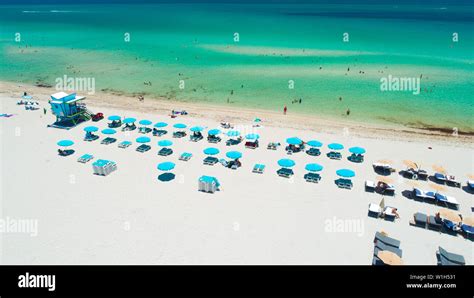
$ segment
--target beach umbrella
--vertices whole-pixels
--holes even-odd
[[[210,148],[206,148],[203,152],[205,153],[203,154],[210,155],[215,155],[219,153],[220,152],[219,149],[212,147],[208,147]]]
[[[109,129],[104,129],[101,131],[102,133],[107,135],[111,135],[116,133],[116,130],[108,128]]]
[[[380,159],[382,160],[378,160],[377,162],[383,164],[393,164],[393,161],[392,160],[384,159]]]
[[[113,121],[117,121],[121,120],[121,117],[117,115],[112,115],[108,117],[108,120]]]
[[[251,140],[257,140],[259,139],[259,135],[257,134],[248,134],[244,137],[246,137],[246,139]]]
[[[57,143],[58,146],[64,147],[68,147],[73,145],[75,143],[71,140],[64,139],[66,140],[61,140],[58,142]]]
[[[227,132],[227,136],[232,137],[240,136],[240,132],[236,130],[231,130]]]
[[[377,255],[384,264],[389,265],[403,265],[403,262],[401,258],[396,254],[390,251],[386,250],[382,251],[380,250]]]
[[[98,131],[98,127],[94,126],[88,126],[83,129],[85,132],[96,132]]]
[[[129,117],[131,118],[125,118],[123,121],[124,123],[129,124],[136,122],[136,119],[134,118]]]
[[[155,124],[154,127],[158,128],[162,128],[168,126],[168,124],[164,122],[159,122]]]
[[[152,121],[144,119],[145,120],[141,120],[140,119],[139,124],[144,126],[148,126],[152,124]]]
[[[336,171],[336,174],[341,177],[348,178],[354,177],[355,176],[355,172],[349,169],[340,169]]]
[[[430,182],[429,186],[438,192],[446,191],[446,187],[445,187],[442,185],[431,183]]]
[[[242,153],[238,151],[230,151],[226,153],[226,156],[231,159],[238,159],[242,157]]]
[[[305,168],[307,171],[314,172],[321,171],[323,168],[324,167],[316,163],[310,163],[306,165]]]
[[[470,179],[474,179],[474,174],[470,174],[466,176],[469,178]]]
[[[157,168],[162,171],[169,171],[174,169],[175,167],[175,163],[171,162],[163,162],[159,164],[158,164]]]
[[[392,178],[384,176],[377,176],[377,180],[388,184],[392,183],[395,181]]]
[[[140,136],[142,137],[138,137],[136,140],[137,143],[148,143],[152,140],[150,138],[145,136]]]
[[[218,129],[212,129],[207,132],[209,133],[207,134],[212,135],[214,136],[219,134],[222,132]]]
[[[451,210],[447,209],[440,209],[438,213],[441,218],[444,219],[448,220],[452,222],[457,223],[461,222],[462,220],[459,214],[457,214]]]
[[[307,145],[311,147],[321,147],[324,145],[319,141],[315,140],[311,140],[307,142]]]
[[[299,145],[303,143],[303,142],[300,138],[296,137],[291,137],[286,139],[286,142],[291,145]]]
[[[447,172],[445,168],[439,165],[434,165],[432,166],[433,170],[434,170],[439,173],[446,174],[446,172]]]
[[[200,126],[193,126],[195,127],[192,127],[191,126],[190,131],[195,132],[200,132],[204,130],[204,128]]]
[[[285,168],[289,168],[294,166],[295,164],[295,162],[293,160],[289,159],[281,159],[278,161],[278,165]]]
[[[184,129],[188,126],[182,123],[176,123],[178,124],[174,124],[173,127],[179,129]]]
[[[379,204],[380,208],[383,209],[385,208],[385,202],[383,197],[381,201]]]
[[[411,168],[415,169],[419,168],[416,162],[414,162],[410,160],[403,160],[403,164],[409,168]]]
[[[332,150],[340,150],[344,149],[344,146],[342,144],[336,143],[332,143],[328,145],[328,148]]]
[[[262,121],[260,118],[256,118],[255,117],[254,122],[258,123]]]
[[[471,217],[467,217],[462,219],[462,223],[469,226],[474,227],[474,218],[472,215]]]
[[[173,142],[169,140],[162,140],[158,142],[158,145],[162,147],[168,147],[173,145]]]
[[[355,154],[363,154],[367,151],[364,148],[360,147],[351,147],[350,149],[349,147],[349,152]]]
[[[32,96],[28,95],[23,95],[22,98],[27,100],[31,100],[32,98]]]

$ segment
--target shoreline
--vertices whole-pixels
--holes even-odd
[[[127,94],[112,90],[95,92],[92,96],[78,91],[78,94],[86,96],[86,103],[95,112],[100,112],[100,108],[112,108],[130,111],[164,114],[170,114],[171,110],[186,110],[191,117],[210,119],[219,122],[242,123],[253,123],[254,118],[262,118],[264,126],[311,130],[321,133],[338,134],[342,136],[354,136],[375,139],[383,139],[403,141],[428,141],[441,144],[462,145],[474,149],[474,133],[459,132],[455,137],[449,129],[433,127],[417,128],[405,126],[401,124],[384,124],[366,123],[350,120],[345,117],[340,119],[309,116],[304,114],[291,114],[284,115],[270,110],[211,104],[203,102],[189,102],[162,97],[146,97],[144,102],[140,102],[137,97],[139,94]],[[19,99],[25,90],[37,100],[46,103],[52,93],[59,92],[52,87],[39,86],[18,82],[0,81],[0,94]]]

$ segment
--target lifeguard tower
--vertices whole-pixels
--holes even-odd
[[[52,112],[56,117],[56,122],[47,126],[65,129],[70,129],[74,127],[83,122],[90,120],[92,115],[87,109],[85,104],[82,101],[86,98],[83,96],[77,96],[76,93],[68,94],[64,92],[57,92],[59,93],[52,94],[50,102]]]

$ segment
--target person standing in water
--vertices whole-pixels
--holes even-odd
[[[287,112],[287,106],[285,105],[283,110],[284,114],[285,116]]]

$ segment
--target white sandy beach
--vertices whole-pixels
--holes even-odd
[[[135,151],[138,132],[117,132],[116,139],[135,142],[129,149],[119,149],[116,144],[101,146],[100,141],[84,142],[83,126],[92,125],[106,129],[107,119],[96,123],[88,122],[68,131],[46,127],[55,121],[47,103],[48,97],[43,94],[38,95],[42,106],[39,111],[27,111],[15,104],[22,94],[17,90],[2,88],[0,112],[15,114],[9,118],[0,118],[1,206],[2,218],[38,219],[38,233],[36,237],[15,233],[1,233],[1,264],[325,264],[371,264],[373,252],[373,238],[376,231],[385,231],[390,236],[400,240],[405,264],[435,265],[437,246],[464,256],[468,264],[473,264],[473,242],[464,238],[409,226],[412,215],[418,211],[434,215],[441,207],[408,199],[400,192],[412,189],[405,179],[392,173],[397,189],[396,197],[385,197],[386,205],[397,207],[401,218],[393,222],[367,217],[368,203],[380,203],[382,195],[364,192],[364,181],[377,177],[370,164],[381,159],[391,159],[398,170],[403,168],[402,160],[420,161],[431,174],[431,164],[441,164],[465,184],[468,174],[474,174],[472,138],[454,139],[411,132],[389,134],[370,128],[350,127],[350,134],[344,135],[341,126],[331,130],[301,120],[292,122],[293,116],[258,114],[264,121],[258,131],[261,147],[255,150],[247,149],[242,145],[226,147],[224,141],[214,146],[205,140],[195,143],[186,138],[173,140],[170,133],[162,138],[152,137],[152,150],[143,154]],[[172,119],[168,116],[171,104],[158,107],[148,100],[147,107],[130,106],[126,109],[95,96],[88,104],[90,110],[104,113],[106,117],[113,114],[169,123],[168,130],[177,122],[217,129],[224,112],[216,108],[205,115],[205,108],[185,105],[190,115]],[[304,153],[293,154],[291,158],[296,162],[294,179],[277,177],[277,160],[287,157],[284,151],[285,138],[296,136],[304,140],[317,139],[325,144],[320,157],[312,157]],[[205,167],[203,148],[218,147],[221,151],[218,157],[225,157],[226,151],[237,150],[243,152],[242,167],[234,171],[219,165]],[[85,153],[93,154],[96,159],[108,159],[117,162],[118,170],[107,177],[93,175],[91,162],[86,164],[77,163],[77,158]],[[473,195],[462,189],[449,187],[446,193],[458,199],[462,216],[472,216]],[[334,183],[337,178],[335,171],[341,168],[353,169],[356,173],[353,190],[338,189]],[[214,194],[198,192],[198,178],[202,175],[216,176],[221,184],[221,191]],[[306,183],[303,178],[305,165],[311,161],[324,165],[320,184]],[[176,180],[161,182],[156,177],[161,173],[155,166],[162,161],[176,162]],[[346,158],[350,146],[362,146],[368,150],[363,164],[350,163]],[[343,160],[336,161],[326,158],[327,144],[332,142],[344,143]],[[56,142],[62,139],[73,139],[75,154],[67,157],[58,156]],[[362,224],[360,231],[328,231],[328,221],[337,229],[340,220]],[[172,139],[174,155],[166,157],[157,156],[159,139]],[[227,117],[233,124],[244,128],[252,126],[250,111],[243,111],[241,117]],[[267,165],[263,175],[252,173],[255,162]],[[186,150],[194,155],[189,162],[178,161],[179,155]],[[269,141],[281,142],[283,146],[274,151],[266,150]],[[428,182],[420,182],[423,189],[429,189]],[[47,115],[43,117],[42,107],[49,109]]]

